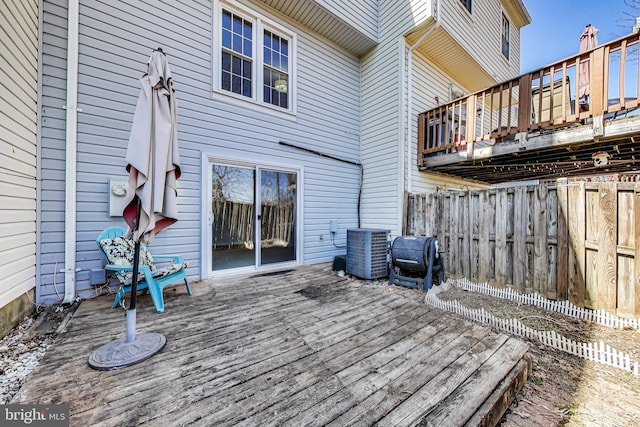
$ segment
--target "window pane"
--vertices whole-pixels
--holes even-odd
[[[286,72],[288,71],[288,40],[284,39],[277,35],[269,31],[264,31],[264,37],[265,41],[264,50],[265,65],[271,66],[279,70]]]
[[[242,35],[243,19],[237,15],[233,15],[233,25],[232,29],[234,33],[241,35]]]
[[[231,14],[229,11],[225,10],[223,10],[222,21],[222,28],[229,30],[231,30]]]
[[[223,29],[222,32],[222,46],[226,48],[231,49],[231,32],[225,29]]]
[[[283,108],[288,108],[288,93],[279,92],[279,106]]]
[[[250,82],[251,78],[251,62],[247,61],[243,61],[242,72],[242,77],[249,80]]]
[[[263,56],[264,64],[267,65],[272,65],[271,62],[271,51],[266,47],[264,47],[263,52]]]
[[[249,39],[244,39],[244,43],[243,50],[244,55],[251,57],[252,55],[252,41]]]
[[[263,102],[285,108],[288,108],[288,77],[286,74],[279,72],[267,67],[264,67],[263,76],[264,83],[263,88]]]
[[[271,90],[269,86],[265,84],[263,87],[263,99],[265,103],[272,103],[271,100]]]
[[[242,62],[241,58],[234,56],[232,59],[232,68],[231,70],[233,74],[240,75],[242,72]]]
[[[251,81],[249,80],[243,79],[243,84],[242,95],[246,96],[247,97],[251,97]]]
[[[232,58],[230,54],[225,52],[223,52],[222,55],[222,69],[226,71],[231,71],[231,60]]]
[[[232,43],[232,48],[235,52],[242,53],[242,37],[234,33]]]
[[[241,86],[242,82],[240,76],[234,75],[233,75],[231,80],[232,82],[232,86],[231,90],[232,92],[240,94],[241,92]]]
[[[223,71],[222,74],[222,84],[221,86],[223,90],[227,90],[230,91],[231,89],[231,75],[228,71]]]

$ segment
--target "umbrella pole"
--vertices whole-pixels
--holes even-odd
[[[98,370],[111,370],[129,366],[140,362],[149,358],[161,350],[166,343],[166,339],[163,335],[154,332],[142,333],[136,337],[136,299],[139,263],[140,245],[140,239],[137,238],[134,247],[134,258],[132,276],[130,308],[126,310],[126,332],[125,339],[118,339],[102,346],[92,353],[89,358],[88,362],[91,367]],[[135,225],[137,231],[140,216],[141,204],[139,199]]]
[[[137,288],[139,269],[140,239],[139,237],[135,239],[131,289],[130,305],[129,308],[126,312],[126,342],[134,342],[136,335],[136,312],[137,292]],[[137,212],[135,222],[134,237],[139,228],[139,223],[142,207],[140,198],[138,200]]]

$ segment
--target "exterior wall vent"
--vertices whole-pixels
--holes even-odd
[[[347,250],[346,273],[365,279],[374,279],[388,276],[387,257],[387,243],[390,230],[382,229],[360,229],[347,229]]]

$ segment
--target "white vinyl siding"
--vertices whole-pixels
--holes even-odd
[[[314,0],[320,5],[343,20],[351,25],[371,39],[378,40],[378,17],[379,13],[377,0],[352,0],[348,1],[340,0]]]
[[[473,13],[469,15],[460,0],[441,0],[441,24],[482,67],[498,82],[505,81],[519,75],[519,30],[515,25],[511,25],[509,62],[502,56],[501,37],[502,18],[503,14],[513,23],[511,19],[503,8],[501,1],[474,1],[472,7]]]
[[[115,8],[111,2],[83,0],[80,5],[80,43],[78,103],[82,111],[78,114],[77,233],[77,290],[82,297],[91,297],[93,290],[89,283],[91,269],[101,268],[101,259],[94,239],[107,226],[125,226],[122,217],[109,217],[108,180],[111,176],[126,180],[125,156],[133,114],[140,89],[139,82],[152,49],[162,47],[168,58],[174,78],[178,108],[178,130],[182,175],[177,183],[179,221],[158,235],[149,248],[155,254],[181,254],[189,264],[188,274],[191,279],[200,278],[201,176],[201,154],[223,152],[232,157],[255,159],[255,163],[293,164],[304,169],[303,231],[304,263],[328,262],[343,251],[333,245],[329,236],[329,220],[336,220],[340,228],[335,245],[345,245],[346,227],[357,227],[357,205],[360,175],[359,167],[282,145],[281,141],[354,162],[359,162],[359,134],[360,73],[358,60],[303,27],[294,27],[298,40],[297,59],[297,113],[295,117],[271,114],[265,109],[246,108],[246,103],[220,102],[220,96],[212,95],[213,79],[212,1],[188,2],[177,8],[168,0],[152,8],[140,8],[136,2],[118,2]],[[43,260],[42,299],[56,299],[53,271],[64,262],[64,111],[65,44],[57,39],[65,23],[65,0],[57,2],[47,2],[46,30],[50,32],[45,54],[45,68],[43,150],[43,172],[48,178],[43,184]],[[257,9],[256,13],[278,23],[280,16],[270,11]],[[63,290],[59,273],[56,279],[58,291]]]
[[[0,198],[0,292],[0,308],[35,287],[36,265],[36,206],[37,108],[38,16],[38,0],[17,2],[2,2],[0,9],[0,39],[4,45],[0,69],[0,89],[2,93],[2,107],[0,111]]]
[[[410,167],[411,191],[432,191],[439,187],[477,186],[477,184],[418,171],[416,162],[417,114],[437,106],[436,97],[443,103],[449,101],[449,85],[466,93],[471,91],[449,76],[447,70],[439,69],[414,52],[412,64],[412,105],[407,113],[407,77],[406,49],[402,41],[403,35],[422,23],[435,12],[437,0],[401,3],[391,0],[381,0],[380,44],[362,59],[362,159],[364,167],[363,226],[391,228],[393,235],[400,235],[402,226],[403,194]],[[499,35],[503,10],[500,2],[474,1],[470,15],[460,0],[441,0],[440,25],[498,82],[518,76],[519,50],[519,31],[513,25],[511,31],[510,62],[505,61],[502,57]],[[410,146],[408,163],[405,132],[407,125],[406,114],[410,114],[408,136]]]

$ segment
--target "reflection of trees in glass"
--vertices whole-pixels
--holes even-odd
[[[213,165],[212,170],[212,196],[214,201],[230,201],[240,203],[253,203],[254,196],[253,192],[254,186],[254,170],[229,166],[217,165]]]
[[[262,171],[261,178],[261,195],[263,204],[292,204],[295,199],[295,193],[296,187],[295,178],[295,174],[285,173],[287,172],[266,171]]]

